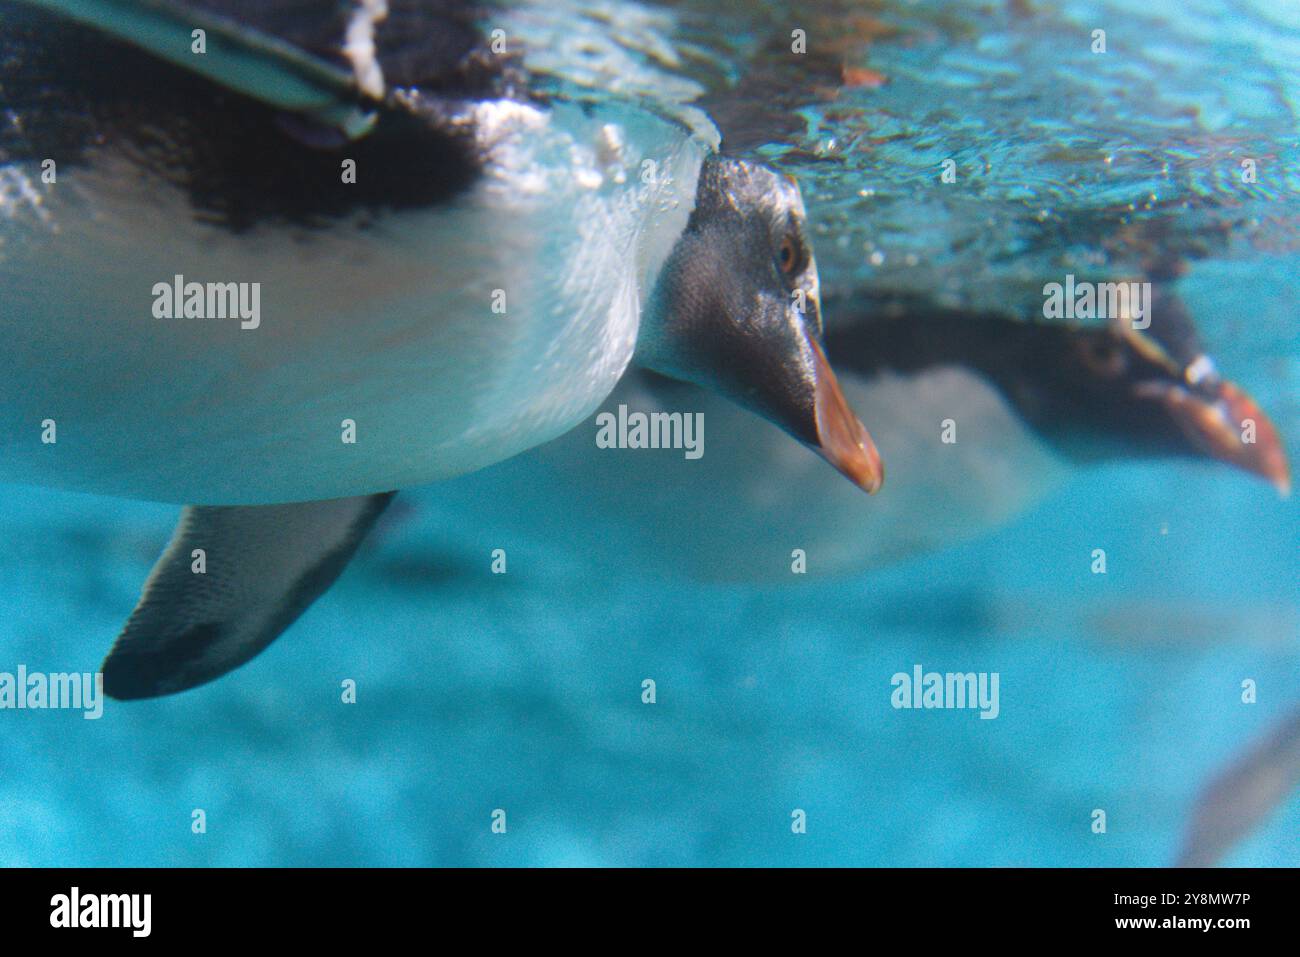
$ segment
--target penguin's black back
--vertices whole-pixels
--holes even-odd
[[[374,32],[376,54],[388,85],[460,90],[467,93],[480,90],[487,77],[470,66],[483,47],[478,25],[482,12],[480,6],[467,0],[387,0],[387,13]],[[351,66],[340,52],[347,26],[357,4],[312,0],[174,0],[173,5],[181,9],[192,9],[233,22],[279,40],[350,71]]]
[[[0,0],[0,163],[55,161],[61,174],[107,158],[123,159],[138,175],[184,191],[195,218],[238,233],[269,221],[319,228],[346,219],[365,225],[388,211],[437,205],[451,199],[475,182],[481,166],[471,136],[425,112],[385,109],[371,132],[353,141],[317,134],[306,121],[231,90],[94,29],[23,4]],[[406,77],[427,76],[431,85],[471,98],[474,88],[491,84],[484,71],[460,73],[478,42],[464,3],[434,0],[430,3],[390,2],[392,23],[376,34],[393,59],[382,64],[391,83]],[[192,5],[246,22],[311,52],[338,51],[330,37],[340,7],[332,3],[237,0],[204,0]],[[454,29],[426,29],[418,43],[413,37],[446,10]],[[341,169],[345,158],[356,161],[356,181],[344,184]]]

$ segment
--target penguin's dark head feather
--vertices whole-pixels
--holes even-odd
[[[1154,282],[1145,328],[1127,318],[1093,325],[1031,319],[1005,312],[975,311],[944,306],[926,297],[862,291],[831,305],[838,322],[828,332],[829,351],[843,369],[865,379],[889,372],[911,375],[935,366],[965,367],[994,385],[1035,433],[1066,457],[1080,462],[1162,456],[1213,458],[1267,478],[1284,492],[1289,488],[1289,469],[1280,436],[1271,422],[1244,390],[1221,377],[1203,347],[1193,319],[1170,287]]]

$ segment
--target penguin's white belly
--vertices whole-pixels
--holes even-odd
[[[555,513],[548,537],[566,537],[567,547],[597,563],[646,569],[660,576],[724,580],[791,580],[794,549],[804,550],[808,575],[841,574],[888,564],[960,542],[999,525],[1039,500],[1068,474],[1066,465],[1025,425],[996,388],[981,377],[958,367],[936,367],[916,375],[885,374],[866,380],[844,373],[840,381],[851,404],[862,413],[884,457],[887,479],[880,493],[868,497],[794,440],[746,412],[699,390],[667,392],[664,398],[623,385],[604,406],[704,413],[704,455],[689,461],[680,450],[598,449],[591,421],[562,438],[478,478],[522,486],[532,471],[532,498],[487,494],[495,502],[516,501],[522,523],[543,523],[548,510]],[[943,442],[944,419],[955,420],[955,443]]]
[[[441,479],[498,461],[565,431],[588,415],[615,385],[634,349],[642,295],[689,213],[700,155],[698,146],[635,118],[632,131],[656,141],[661,174],[653,183],[619,183],[594,160],[602,119],[566,111],[563,131],[547,114],[510,104],[493,135],[491,168],[473,188],[448,206],[385,216],[367,230],[343,223],[326,230],[259,227],[240,235],[198,223],[182,194],[136,178],[130,164],[102,157],[88,169],[62,170],[39,213],[0,209],[0,318],[4,331],[0,479],[191,504],[243,504],[320,499],[377,492]],[[257,283],[258,327],[238,318],[158,318],[156,287],[179,275],[188,283],[240,283],[249,300]],[[625,163],[640,158],[630,135]]]

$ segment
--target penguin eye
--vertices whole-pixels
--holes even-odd
[[[797,272],[800,261],[799,249],[796,239],[787,233],[782,239],[779,247],[777,260],[781,273],[787,277],[792,276]]]
[[[1082,355],[1085,365],[1096,374],[1111,377],[1119,376],[1126,369],[1127,361],[1118,343],[1108,338],[1097,338],[1083,343]]]

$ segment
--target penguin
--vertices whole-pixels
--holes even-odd
[[[6,0],[0,3],[0,85],[7,124],[0,135],[0,319],[6,331],[0,480],[186,504],[175,533],[103,667],[106,693],[117,698],[149,697],[190,688],[230,671],[266,647],[336,578],[396,490],[471,472],[554,438],[585,419],[613,389],[631,360],[720,392],[774,422],[868,492],[880,487],[883,466],[870,436],[846,403],[824,351],[817,271],[797,183],[765,166],[717,154],[717,131],[700,112],[633,92],[613,98],[538,71],[508,47],[528,19],[447,0],[358,0],[352,4],[208,0]],[[506,51],[498,54],[487,25],[501,15]]]
[[[860,573],[968,540],[1012,520],[1084,468],[1107,462],[1159,459],[1219,462],[1269,481],[1282,495],[1290,491],[1290,470],[1281,439],[1272,422],[1247,392],[1217,371],[1189,314],[1169,283],[1153,282],[1149,327],[1136,329],[1132,317],[1072,322],[942,305],[928,298],[862,290],[828,300],[827,345],[850,403],[873,410],[872,434],[890,464],[890,483],[866,508],[821,476],[743,410],[729,408],[696,388],[647,373],[627,377],[594,419],[563,438],[492,470],[480,501],[520,522],[544,528],[565,549],[589,556],[596,564],[632,564],[651,577],[670,580],[772,582]],[[686,413],[702,415],[702,455],[692,458],[676,450],[612,450],[596,448],[597,420],[621,409],[634,413]],[[624,537],[589,529],[634,528]]]

